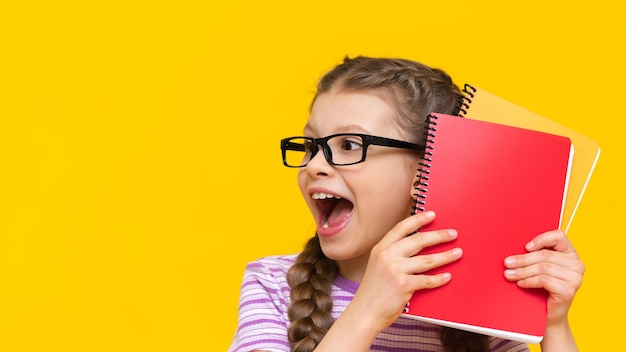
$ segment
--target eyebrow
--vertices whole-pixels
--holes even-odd
[[[370,131],[359,125],[353,124],[349,125],[340,126],[332,133],[350,133],[348,132],[358,133],[371,134]],[[307,123],[305,126],[304,131],[311,130],[316,131]]]

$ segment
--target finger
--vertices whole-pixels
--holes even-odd
[[[431,246],[452,241],[457,238],[458,234],[456,230],[450,229],[438,230],[423,232],[418,232],[401,240],[398,247],[399,254],[407,257],[411,257],[417,255],[424,249]]]
[[[418,230],[421,227],[433,221],[435,217],[435,213],[432,211],[428,211],[426,212],[418,213],[412,216],[410,216],[396,224],[381,240],[379,243],[383,245],[391,244],[397,242]]]
[[[454,248],[443,252],[424,255],[420,255],[412,257],[407,260],[407,272],[416,274],[423,273],[453,262],[462,257],[463,253],[462,248]]]
[[[524,288],[542,288],[549,292],[551,297],[556,298],[557,296],[559,300],[570,301],[573,299],[578,289],[581,285],[582,280],[572,281],[562,280],[558,278],[546,275],[540,275],[538,276],[534,276],[523,280],[517,281],[517,286]]]
[[[564,253],[553,250],[545,249],[538,251],[524,254],[516,255],[505,258],[505,266],[510,269],[513,269],[525,267],[542,263],[552,263],[580,272],[584,271],[584,267],[578,256],[575,252],[569,253]]]
[[[582,276],[585,270],[575,266],[576,267],[563,266],[548,262],[540,262],[540,263],[516,269],[509,269],[505,270],[505,277],[511,281],[518,281],[535,278],[540,278],[539,281],[546,279],[542,277],[556,278],[556,279],[575,284],[580,284],[582,281]]]
[[[409,279],[409,283],[411,291],[415,291],[423,289],[430,289],[442,286],[448,283],[451,279],[451,274],[446,272],[432,275],[412,275]]]
[[[553,230],[541,234],[536,237],[528,243],[527,242],[526,249],[529,251],[537,251],[545,248],[549,248],[559,252],[568,253],[575,253],[574,248],[569,240],[563,231],[559,230]]]

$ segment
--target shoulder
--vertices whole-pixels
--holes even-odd
[[[288,271],[295,261],[297,254],[293,254],[291,255],[271,256],[260,258],[251,262],[247,263],[244,274],[244,279],[247,277],[262,277],[268,279],[272,278],[275,280],[283,278],[286,280],[286,276]]]
[[[297,254],[292,254],[288,255],[269,256],[257,259],[248,263],[245,270],[258,271],[271,271],[275,272],[288,271],[289,269],[295,261]]]
[[[288,286],[287,281],[287,272],[294,262],[297,255],[293,254],[294,255],[271,256],[260,258],[247,264],[244,273],[242,285],[242,289],[245,290],[252,287],[264,287],[272,291],[276,290],[283,291],[287,290]]]
[[[261,258],[248,263],[245,270],[240,296],[238,326],[231,347],[230,351],[266,350],[271,351],[290,351],[290,346],[287,337],[287,328],[289,324],[288,309],[290,301],[289,295],[290,291],[286,278],[286,274],[295,260],[296,255],[287,255],[283,256],[273,256]]]
[[[240,293],[240,315],[258,315],[261,313],[271,316],[279,317],[278,319],[286,321],[286,312],[290,302],[290,288],[287,282],[286,274],[296,256],[272,256],[258,259],[249,263],[246,267]]]

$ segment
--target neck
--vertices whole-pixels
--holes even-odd
[[[340,275],[347,279],[351,281],[357,282],[361,282],[365,272],[369,258],[369,253],[367,253],[358,257],[346,260],[338,261],[337,263]]]

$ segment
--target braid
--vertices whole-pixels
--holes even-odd
[[[444,352],[488,352],[489,350],[488,340],[487,336],[470,332],[444,327],[440,331],[440,339],[444,348]]]
[[[314,236],[307,243],[304,250],[299,255],[287,274],[287,280],[291,290],[291,303],[288,309],[288,315],[291,322],[288,332],[288,337],[292,347],[292,352],[311,352],[317,346],[333,323],[331,313],[333,302],[330,294],[332,282],[337,275],[337,264],[325,256],[321,249],[318,237]]]

